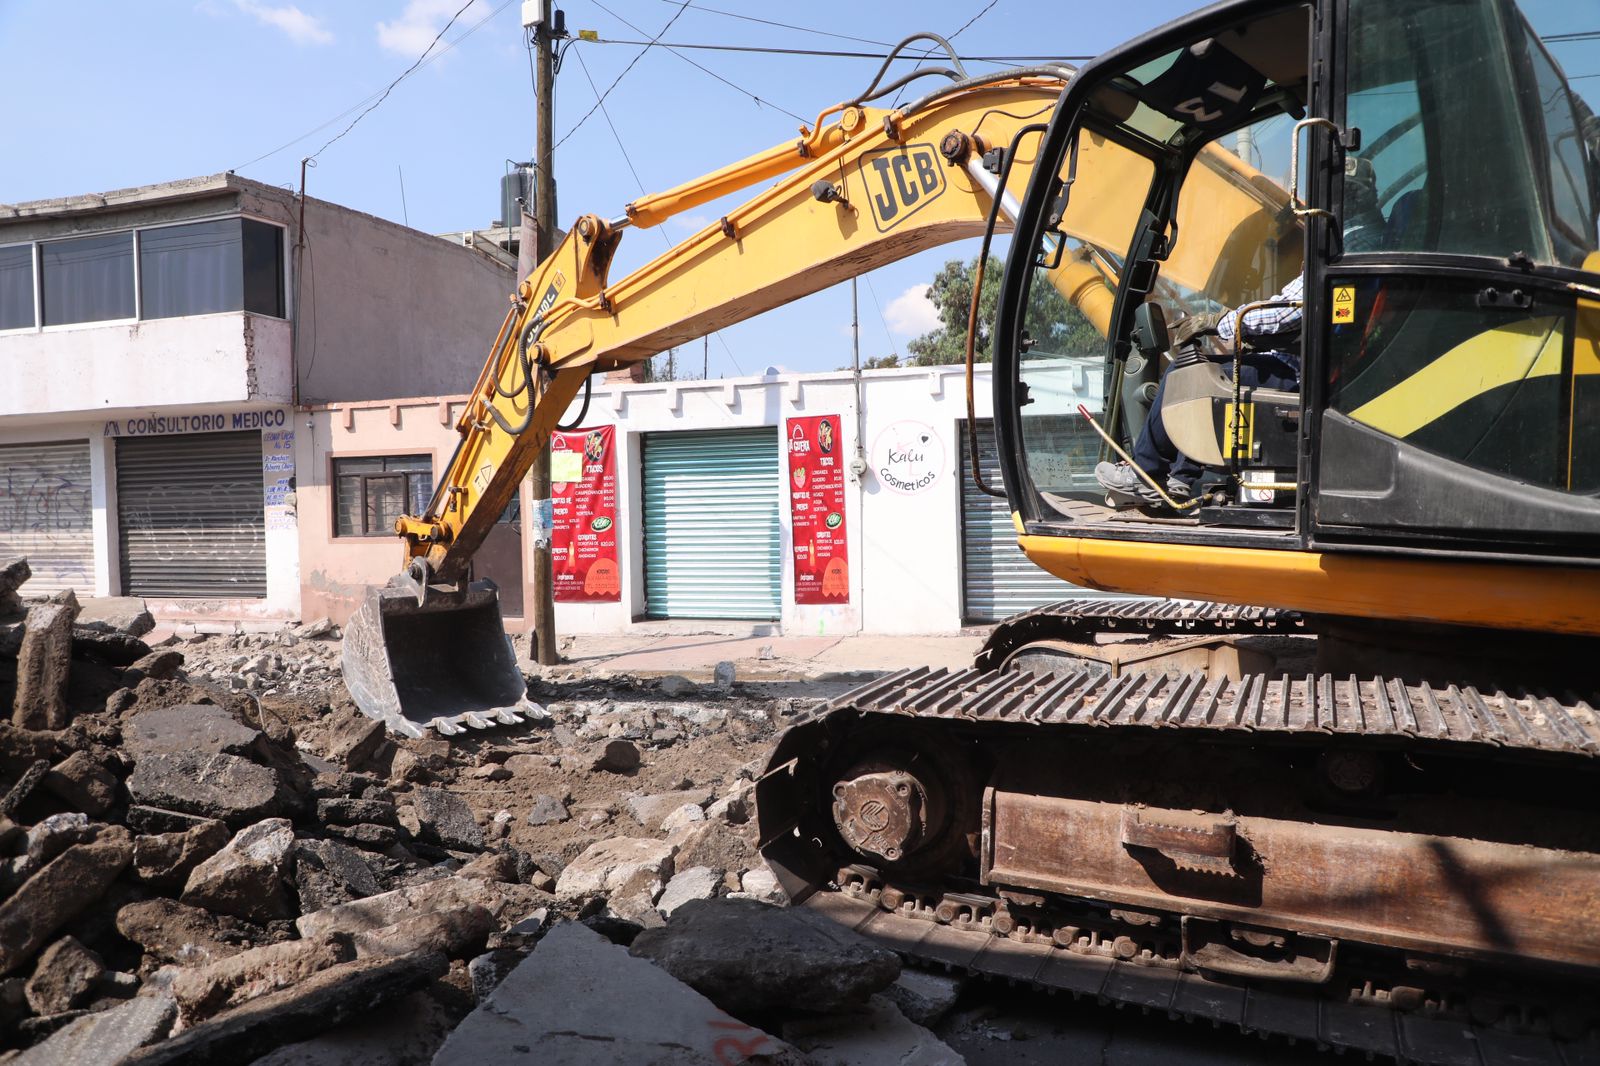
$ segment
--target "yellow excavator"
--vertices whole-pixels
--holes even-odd
[[[814,908],[925,963],[1408,1063],[1600,1063],[1600,345],[1600,126],[1548,45],[1550,7],[1525,0],[1226,0],[1113,49],[1074,72],[1048,66],[966,78],[953,56],[946,83],[904,108],[868,106],[901,83],[875,84],[781,146],[604,219],[587,215],[521,287],[459,426],[463,439],[425,514],[401,519],[408,570],[371,597],[346,632],[345,677],[363,709],[405,731],[513,722],[524,698],[491,591],[468,584],[470,557],[590,374],[627,364],[888,261],[956,237],[1012,233],[991,340],[997,458],[1022,549],[1041,567],[1079,585],[1162,600],[1073,600],[998,625],[971,670],[901,670],[861,687],[783,734],[756,789],[762,852],[795,904]],[[606,269],[622,233],[774,178],[768,189],[640,270],[611,282]],[[1265,350],[1294,373],[1263,384],[1246,371]],[[1252,338],[1253,314],[1269,314],[1277,330]],[[1203,328],[1232,309],[1234,329]],[[1080,346],[1086,317],[1100,341]]]

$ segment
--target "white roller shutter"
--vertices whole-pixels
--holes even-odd
[[[776,619],[781,615],[780,457],[776,427],[751,430],[649,434],[644,437],[643,466],[647,615],[653,618]]]
[[[966,422],[959,423],[962,493],[963,559],[963,612],[969,622],[991,622],[1056,601],[1080,597],[1104,597],[1108,594],[1065,582],[1032,563],[1019,548],[1008,501],[982,493],[972,479]],[[980,420],[978,429],[981,469],[986,483],[998,490],[1003,487],[991,420]]]
[[[266,595],[265,525],[261,439],[259,431],[118,438],[116,452],[118,511],[123,595],[169,598],[260,598]]]
[[[0,446],[0,560],[26,555],[33,575],[19,592],[32,598],[72,588],[80,598],[93,595],[95,585],[89,443],[85,440]]]

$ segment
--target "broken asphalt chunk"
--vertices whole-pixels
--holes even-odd
[[[485,1063],[528,1061],[554,1066],[600,1066],[615,1063],[662,1063],[730,1066],[748,1061],[798,1065],[804,1058],[774,1037],[725,1014],[693,990],[579,923],[565,923],[549,931],[531,956],[502,979],[485,1000],[449,1037],[433,1059],[433,1066],[481,1066]]]

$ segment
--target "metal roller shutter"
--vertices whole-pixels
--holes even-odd
[[[751,430],[654,434],[644,436],[643,463],[647,616],[654,618],[777,619],[781,612],[781,551],[779,517],[780,460],[776,427]]]
[[[71,588],[81,596],[93,595],[95,584],[92,520],[93,513],[89,447],[87,440],[0,446],[0,559],[27,556],[32,574],[20,592],[31,597],[56,593]]]
[[[259,431],[117,439],[116,459],[122,594],[157,597],[259,598],[266,596],[266,569],[262,455]]]
[[[1019,548],[1007,500],[986,495],[978,489],[971,476],[968,437],[965,421],[959,423],[963,542],[963,611],[967,621],[991,622],[1056,601],[1089,596],[1105,598],[1107,594],[1065,582],[1033,564]],[[991,420],[981,420],[977,426],[983,480],[998,489],[1003,484]]]

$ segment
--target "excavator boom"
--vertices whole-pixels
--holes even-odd
[[[520,285],[457,426],[461,439],[424,514],[400,518],[396,528],[406,545],[406,571],[369,596],[347,629],[343,669],[352,696],[365,712],[406,733],[515,722],[525,708],[525,688],[504,634],[495,593],[467,583],[471,559],[564,414],[594,373],[622,367],[926,248],[981,234],[989,222],[1008,229],[1015,201],[1008,193],[996,209],[998,158],[1010,154],[1009,180],[1020,187],[1031,171],[1031,135],[1041,131],[1071,73],[1063,68],[1031,68],[954,85],[905,108],[887,112],[850,103],[829,109],[801,137],[679,187],[633,202],[619,219],[581,216],[560,244]],[[626,277],[611,280],[608,270],[627,228],[652,226],[737,190],[777,177],[775,184]],[[1057,289],[1104,333],[1109,322],[1116,278],[1089,225],[1071,235],[1078,248],[1050,269]],[[1274,210],[1247,181],[1217,180],[1218,199],[1244,212]],[[1114,197],[1121,149],[1108,144],[1095,151],[1096,184]]]

